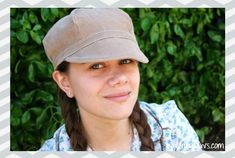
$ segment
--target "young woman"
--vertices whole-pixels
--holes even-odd
[[[43,40],[43,44],[47,55],[55,69],[52,75],[58,86],[58,94],[63,116],[65,123],[55,132],[53,137],[45,142],[41,148],[40,151],[51,150],[65,151],[72,150],[82,151],[86,150],[105,151],[109,150],[116,151],[151,151],[158,150],[173,151],[177,150],[186,151],[190,151],[201,150],[198,137],[193,129],[185,117],[179,110],[174,101],[169,101],[161,105],[137,101],[140,81],[138,62],[147,63],[148,59],[139,49],[135,36],[132,22],[130,17],[123,11],[119,9],[75,9],[68,15],[58,21],[49,31]]]

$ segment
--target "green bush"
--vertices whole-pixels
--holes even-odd
[[[124,10],[130,15],[134,23],[136,36],[141,49],[148,57],[150,61],[149,64],[140,64],[141,78],[141,82],[139,100],[150,102],[162,103],[173,98],[181,110],[187,117],[199,136],[201,142],[224,142],[225,137],[224,128],[225,120],[224,116],[225,112],[224,106],[225,100],[225,80],[224,76],[225,64],[225,10],[222,8],[198,8],[164,9],[150,8],[144,9],[125,8]],[[42,45],[42,40],[50,27],[59,19],[69,13],[72,9],[43,8],[19,9],[13,8],[11,11],[11,122],[11,150],[37,150],[43,144],[44,140],[52,136],[54,131],[63,123],[61,116],[60,107],[56,99],[56,86],[52,79],[51,75],[53,71],[53,67],[45,55]]]

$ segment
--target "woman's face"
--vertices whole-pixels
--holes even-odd
[[[72,91],[77,101],[79,108],[82,117],[96,117],[115,120],[121,119],[128,118],[132,112],[134,106],[136,102],[138,95],[139,85],[140,79],[138,65],[137,61],[129,59],[122,60],[116,60],[100,62],[79,64],[75,63],[71,63],[69,67],[68,80],[71,86]]]

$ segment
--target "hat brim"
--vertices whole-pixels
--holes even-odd
[[[66,57],[65,61],[77,63],[95,62],[112,60],[127,59],[133,59],[143,63],[148,63],[148,59],[144,54],[139,48],[137,43],[129,39],[125,38],[119,38],[113,37],[115,38],[106,38],[95,42],[77,51],[71,55]]]

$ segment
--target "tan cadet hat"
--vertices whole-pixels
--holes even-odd
[[[43,40],[43,44],[47,55],[51,62],[52,62],[55,69],[58,65],[64,61],[72,62],[76,63],[97,62],[102,61],[124,59],[133,59],[143,63],[147,63],[148,59],[142,52],[139,48],[138,44],[135,37],[132,21],[128,14],[120,9],[114,8],[84,8],[80,9],[75,9],[68,15],[56,22],[48,32]]]

